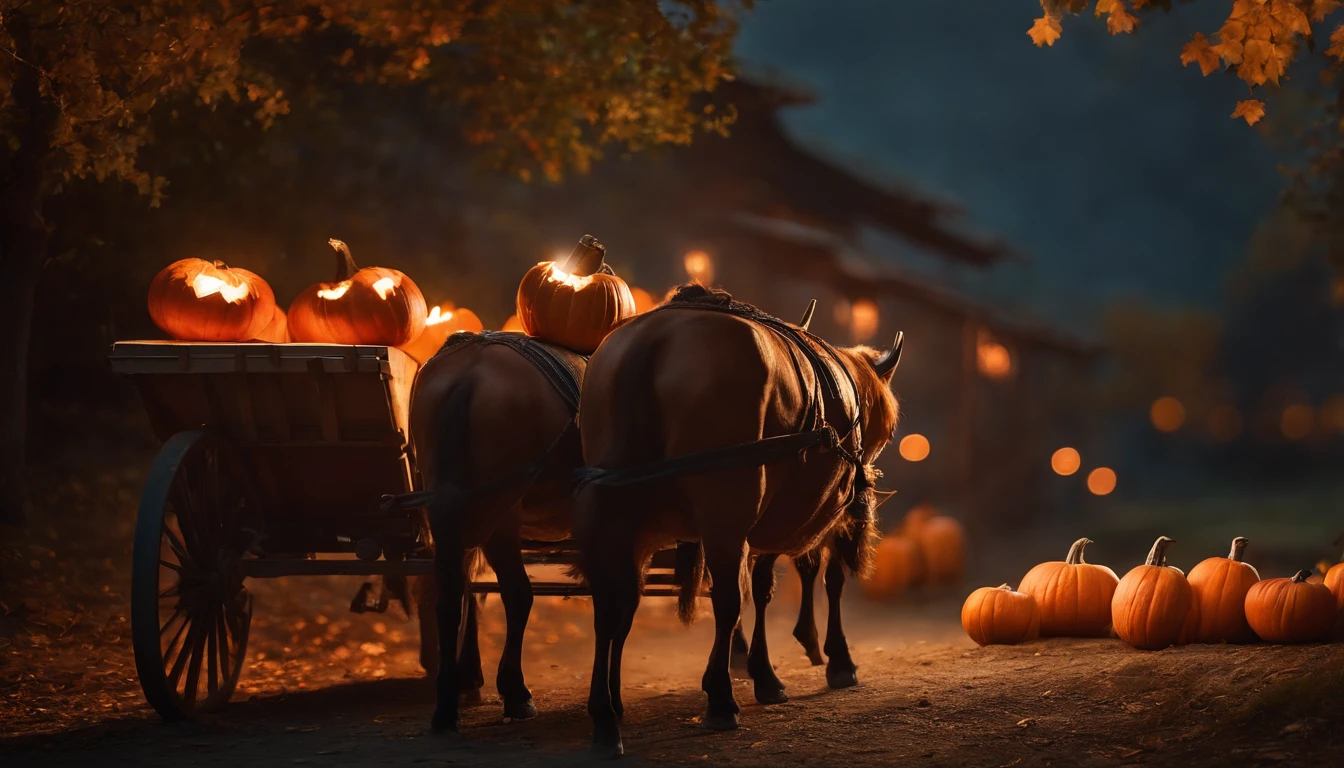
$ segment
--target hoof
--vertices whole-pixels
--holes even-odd
[[[623,745],[622,741],[618,739],[614,744],[606,743],[601,743],[596,741],[591,745],[590,752],[594,759],[610,760],[620,758],[623,754]]]
[[[533,698],[529,698],[520,703],[515,703],[505,702],[504,711],[504,717],[517,720],[522,720],[536,717],[537,711]]]
[[[832,689],[842,689],[857,686],[857,681],[856,671],[852,669],[832,670],[828,669],[826,675],[828,686]]]
[[[459,706],[466,707],[478,706],[482,703],[483,699],[479,688],[471,688],[459,692],[458,696]]]
[[[755,693],[755,698],[758,703],[767,705],[772,704],[780,704],[785,703],[789,700],[782,686],[778,688],[756,688]]]
[[[738,717],[736,714],[712,714],[707,714],[704,723],[704,727],[709,730],[718,731],[736,730],[739,726]]]
[[[455,716],[441,715],[437,712],[433,716],[431,723],[431,733],[438,735],[456,735],[460,733],[460,719]]]

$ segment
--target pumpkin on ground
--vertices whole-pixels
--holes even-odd
[[[226,342],[253,340],[271,322],[275,308],[274,294],[265,280],[248,270],[228,267],[223,262],[189,258],[174,262],[159,272],[153,280],[148,293],[148,310],[155,324],[176,340]]]
[[[1310,571],[1302,570],[1290,578],[1267,579],[1252,586],[1245,599],[1245,611],[1248,622],[1257,635],[1265,641],[1277,643],[1303,643],[1324,640],[1331,631],[1336,619],[1337,605],[1334,595],[1325,585],[1308,583]]]
[[[450,335],[459,331],[479,332],[483,329],[483,325],[475,313],[465,308],[455,308],[450,304],[432,307],[426,318],[424,330],[417,338],[400,349],[422,365],[439,350]]]
[[[426,305],[422,293],[410,278],[398,270],[380,267],[357,268],[346,243],[332,238],[329,242],[337,254],[334,282],[315,284],[306,289],[291,303],[288,317],[291,339],[300,342],[402,346],[416,338],[423,331],[426,317]]]
[[[628,286],[604,262],[606,248],[590,235],[585,235],[568,258],[561,262],[541,262],[527,272],[519,285],[516,302],[518,316],[525,332],[530,335],[571,349],[582,354],[591,354],[616,324],[636,314],[635,301]]]
[[[992,644],[1016,644],[1039,637],[1040,616],[1036,600],[1029,594],[1013,591],[1006,583],[996,588],[983,587],[972,592],[963,605],[961,616],[962,626],[972,640],[982,646]]]
[[[1334,640],[1344,640],[1344,561],[1329,567],[1326,572],[1322,583],[1332,594],[1336,602],[1336,621],[1330,636]]]
[[[1144,650],[1160,650],[1178,642],[1193,604],[1193,597],[1190,585],[1181,570],[1166,564],[1166,551],[1173,540],[1161,535],[1153,545],[1145,563],[1132,569],[1118,583],[1112,602],[1112,620],[1115,631],[1122,640],[1133,647]]]
[[[877,599],[891,599],[910,587],[923,567],[919,545],[911,538],[895,533],[883,536],[874,553],[874,565],[871,575],[860,582],[866,594]]]
[[[256,340],[271,343],[285,343],[290,341],[287,319],[285,311],[277,305],[273,311],[272,319],[257,335]]]
[[[1212,557],[1201,562],[1192,569],[1187,578],[1192,591],[1193,605],[1189,621],[1191,629],[1188,641],[1202,643],[1250,643],[1257,639],[1245,616],[1245,597],[1251,587],[1260,580],[1258,572],[1250,564],[1243,562],[1244,550],[1248,543],[1246,538],[1238,537],[1233,540],[1228,557]]]
[[[952,585],[960,582],[964,570],[965,550],[965,534],[962,525],[953,518],[937,514],[931,506],[922,504],[907,512],[901,532],[917,541],[922,554],[924,572],[915,583],[921,583],[925,580],[936,585]]]
[[[1035,597],[1042,619],[1040,629],[1042,637],[1107,637],[1112,630],[1111,604],[1119,579],[1111,568],[1084,562],[1084,549],[1092,540],[1082,537],[1073,543],[1064,561],[1051,561],[1035,565],[1020,582],[1019,590]]]

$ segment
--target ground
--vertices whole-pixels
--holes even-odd
[[[861,685],[831,692],[788,633],[797,604],[796,577],[785,571],[769,623],[772,655],[792,700],[783,705],[757,706],[745,681],[736,690],[743,709],[740,730],[716,734],[699,726],[705,702],[698,683],[710,643],[710,620],[682,629],[665,598],[644,601],[626,655],[626,764],[997,765],[1331,765],[1344,745],[1344,710],[1333,704],[1344,681],[1344,645],[1278,646],[1194,646],[1147,653],[1129,649],[1117,640],[1048,640],[1015,647],[977,648],[959,629],[956,609],[970,585],[914,594],[893,605],[873,603],[851,588],[844,606]],[[95,474],[72,471],[70,460],[35,469],[32,478],[47,520],[0,540],[0,762],[6,766],[126,763],[171,766],[436,764],[441,765],[560,765],[586,762],[590,725],[584,708],[591,658],[591,607],[584,599],[539,598],[528,634],[525,668],[541,714],[534,721],[504,722],[490,682],[481,706],[465,710],[463,736],[448,739],[426,733],[433,695],[417,664],[415,623],[394,606],[386,615],[348,613],[359,578],[284,579],[252,584],[257,607],[248,665],[232,704],[218,716],[192,724],[164,725],[146,705],[136,682],[126,619],[130,529],[150,441],[119,432],[115,451],[128,466]],[[502,633],[500,605],[492,595],[485,606],[483,647],[490,681]],[[94,441],[83,449],[107,453]]]

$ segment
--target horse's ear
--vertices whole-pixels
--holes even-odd
[[[807,330],[809,326],[817,305],[817,299],[811,299],[798,326],[803,330]]]
[[[872,363],[875,373],[885,382],[889,382],[899,362],[903,346],[903,332],[898,332],[890,349],[885,352]]]
[[[876,503],[873,508],[879,507],[891,498],[897,494],[897,491],[886,491],[874,490],[873,492],[876,498]]]

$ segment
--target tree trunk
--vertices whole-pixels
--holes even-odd
[[[13,103],[27,118],[16,132],[19,144],[0,177],[0,523],[22,523],[29,507],[25,478],[27,424],[28,354],[34,298],[41,269],[45,263],[50,236],[42,213],[44,177],[59,109],[50,92],[43,93],[41,67],[47,58],[34,48],[28,21],[23,12],[6,12],[1,22],[13,41],[21,65],[16,68],[12,91]]]

